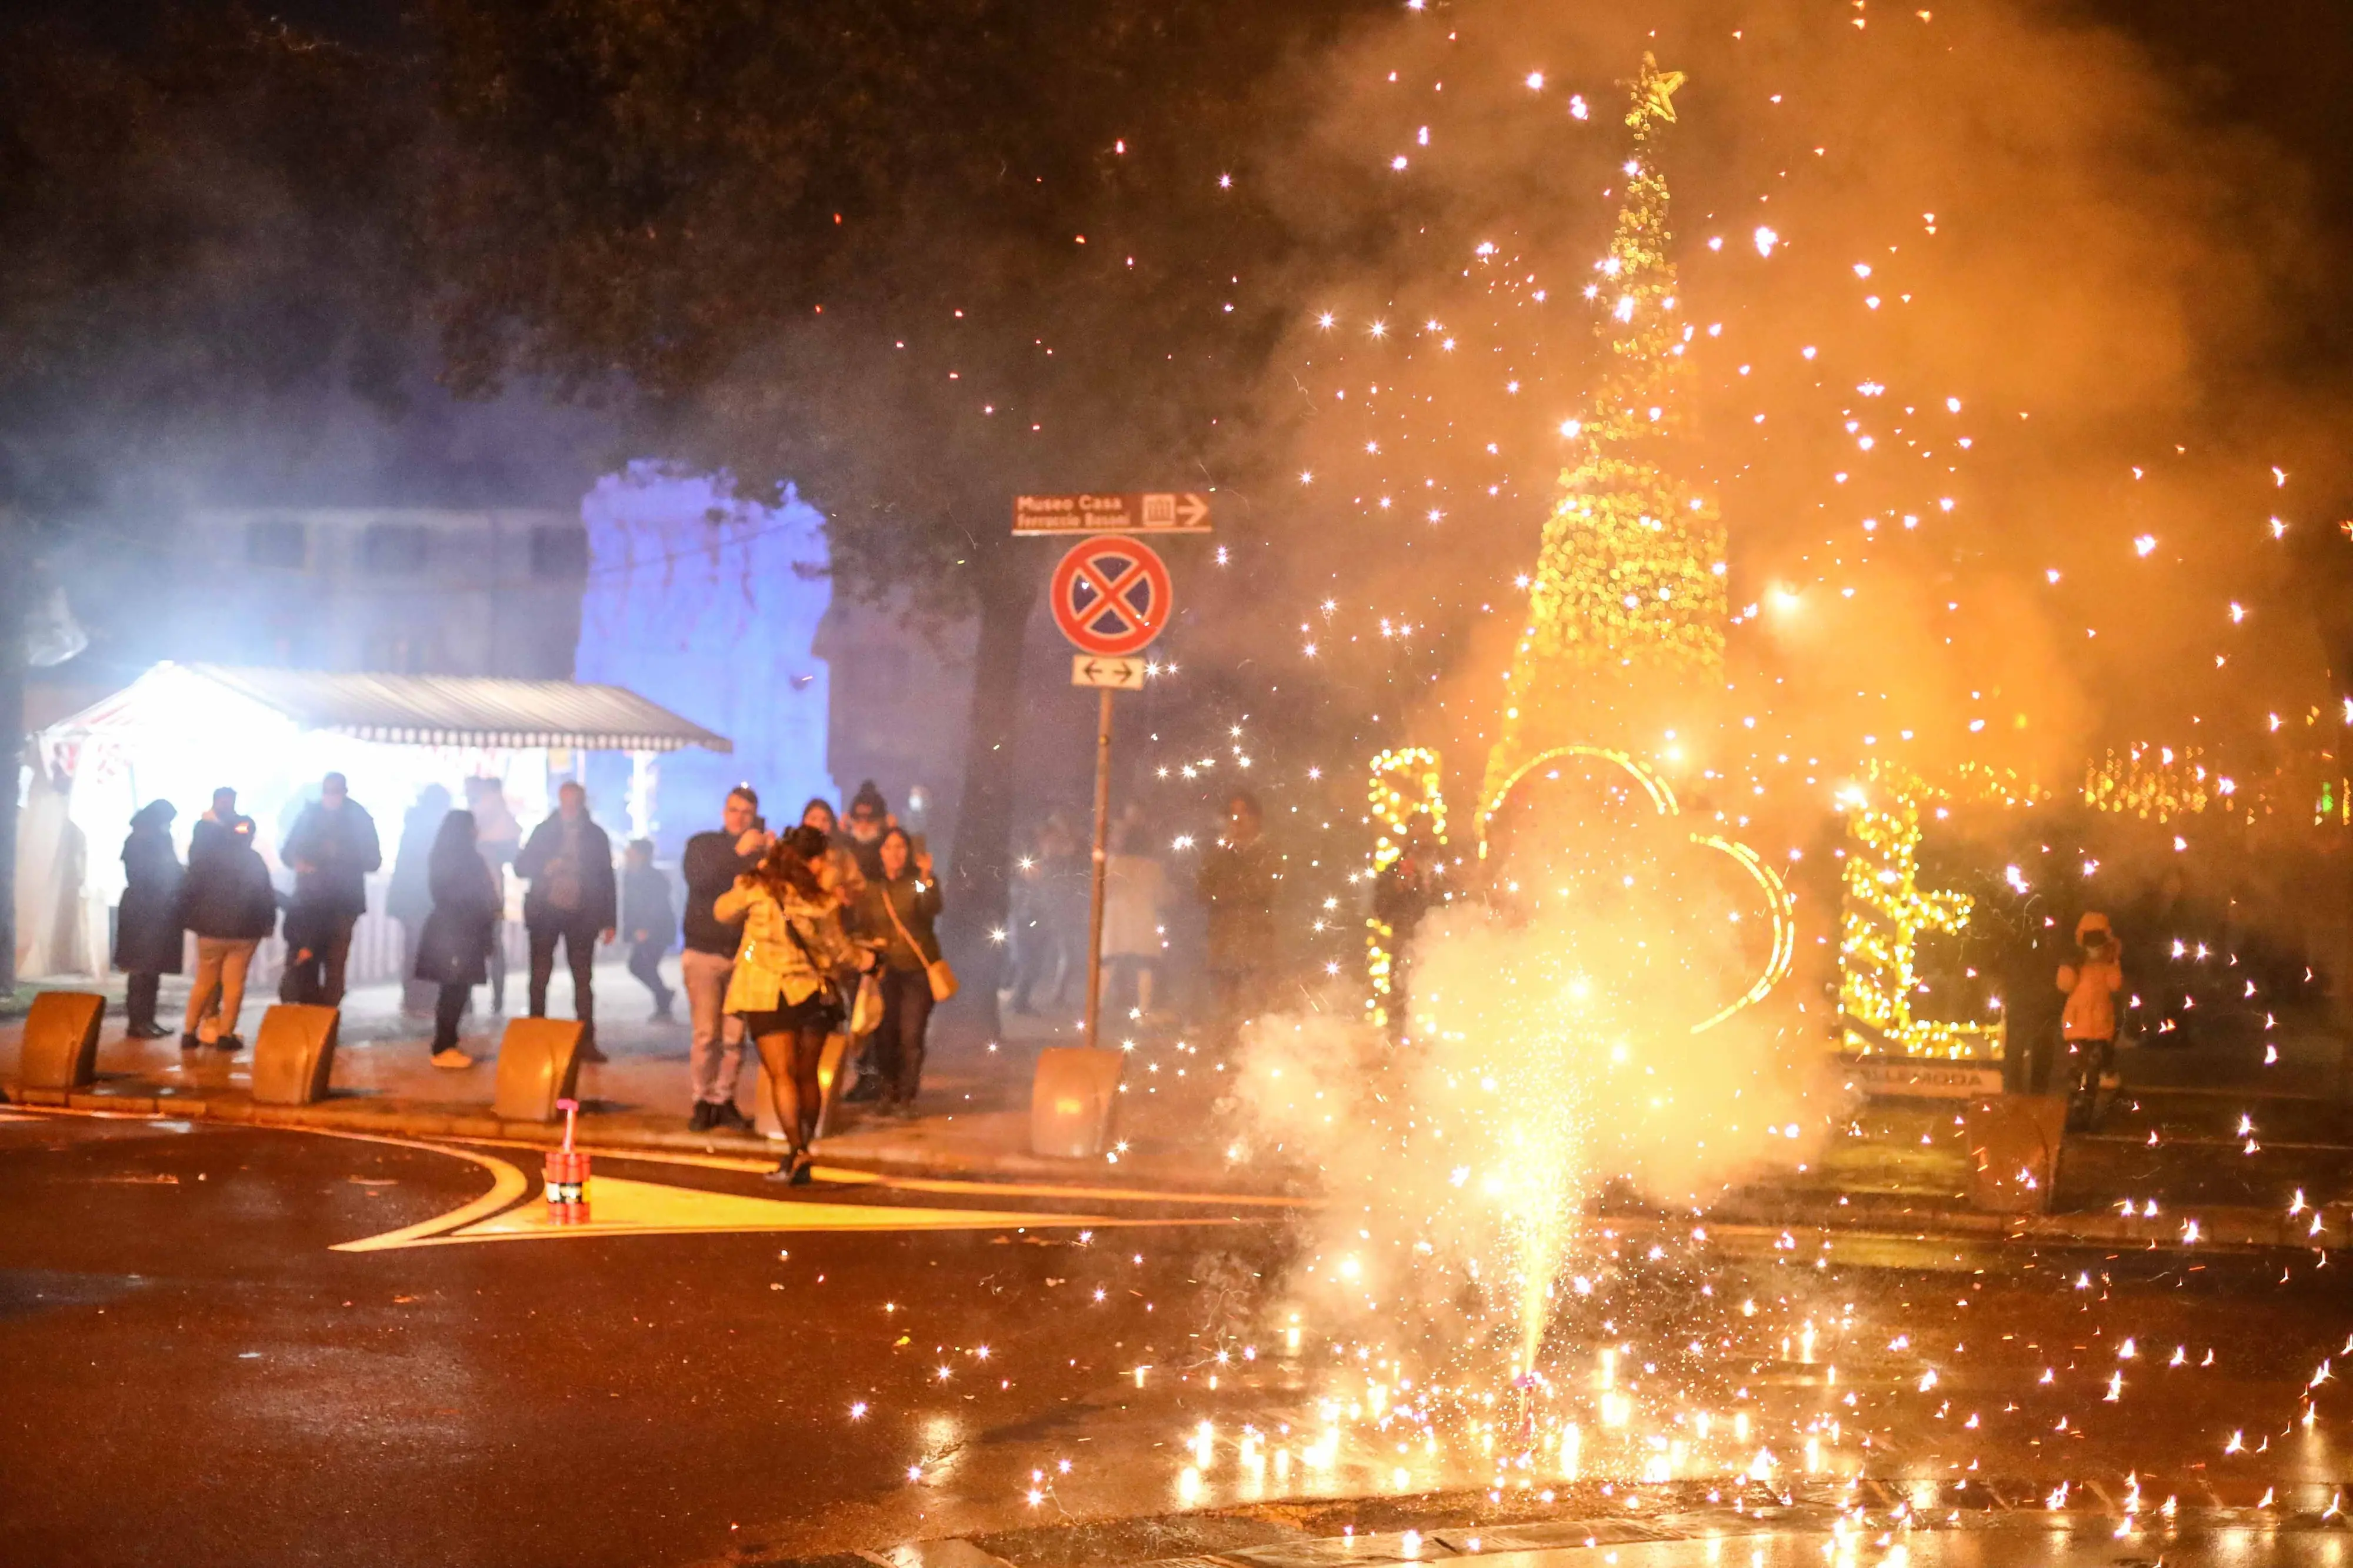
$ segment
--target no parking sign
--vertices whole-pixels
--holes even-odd
[[[1088,539],[1067,552],[1055,568],[1050,586],[1054,620],[1071,642],[1083,653],[1113,658],[1136,653],[1154,640],[1168,622],[1173,605],[1173,590],[1167,569],[1155,551],[1136,541],[1115,534]]]

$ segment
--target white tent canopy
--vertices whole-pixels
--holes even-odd
[[[691,745],[725,752],[730,742],[621,687],[566,682],[343,673],[161,663],[119,691],[41,731],[33,755],[39,775],[22,823],[38,854],[20,859],[16,898],[20,973],[31,976],[102,973],[109,957],[109,914],[123,889],[118,851],[131,815],[148,801],[166,798],[179,809],[175,830],[181,848],[216,786],[237,789],[240,811],[257,821],[257,845],[277,871],[276,847],[327,771],[344,773],[353,797],[375,816],[389,872],[406,809],[435,784],[462,806],[468,778],[497,779],[511,809],[526,826],[547,814],[555,784],[580,774],[585,752],[627,752],[633,761],[628,800],[591,802],[599,817],[631,835],[647,834],[659,755]],[[383,918],[383,873],[370,882],[370,912],[354,936],[353,981],[388,978],[398,966],[398,935]]]

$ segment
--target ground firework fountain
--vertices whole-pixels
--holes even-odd
[[[1651,159],[1682,78],[1646,58],[1630,91],[1631,161],[1613,237],[1591,287],[1605,367],[1579,420],[1531,580],[1527,623],[1512,653],[1506,712],[1474,813],[1452,816],[1464,896],[1430,910],[1409,937],[1377,915],[1368,933],[1369,1030],[1345,1046],[1324,1019],[1268,1019],[1256,1037],[1243,1087],[1267,1137],[1315,1152],[1335,1203],[1300,1280],[1320,1321],[1361,1331],[1345,1342],[1384,1359],[1352,1364],[1328,1410],[1377,1407],[1384,1433],[1398,1420],[1390,1378],[1426,1434],[1447,1429],[1461,1458],[1523,1484],[1577,1475],[1591,1447],[1624,1447],[1636,1405],[1617,1367],[1627,1341],[1611,1284],[1626,1244],[1592,1216],[1615,1177],[1683,1197],[1734,1166],[1800,1089],[1763,1071],[1773,1028],[1747,1012],[1788,973],[1792,934],[1788,890],[1705,802],[1679,794],[1725,689],[1724,538],[1712,499],[1676,476],[1689,348],[1669,245],[1666,185]],[[1376,758],[1369,783],[1378,876],[1417,843],[1442,852],[1450,843],[1442,759],[1433,748],[1403,746]]]
[[[1571,422],[1577,452],[1543,533],[1525,626],[1514,655],[1503,731],[1489,757],[1478,827],[1492,906],[1533,937],[1495,959],[1485,983],[1444,984],[1445,958],[1432,953],[1409,1026],[1450,1087],[1475,1082],[1478,1093],[1455,1104],[1457,1147],[1486,1148],[1493,1168],[1477,1173],[1511,1284],[1514,1384],[1523,1408],[1531,1411],[1544,1340],[1604,1155],[1594,1136],[1593,1116],[1613,1098],[1602,1080],[1688,1029],[1660,999],[1713,994],[1708,966],[1741,961],[1683,929],[1694,894],[1672,877],[1684,836],[1647,830],[1650,812],[1672,813],[1674,791],[1655,768],[1620,749],[1691,724],[1723,678],[1725,604],[1723,532],[1713,501],[1674,474],[1689,344],[1669,245],[1668,193],[1652,154],[1683,78],[1644,57],[1624,121],[1632,134],[1625,193],[1610,247],[1586,293],[1597,305],[1606,367],[1583,418]],[[1431,941],[1510,942],[1500,928],[1473,933],[1458,921]],[[1485,997],[1473,1018],[1461,1011],[1471,997]]]

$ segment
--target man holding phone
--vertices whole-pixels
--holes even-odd
[[[723,1004],[742,935],[741,921],[723,923],[713,913],[714,901],[741,876],[754,872],[773,840],[759,812],[758,796],[749,784],[740,784],[726,797],[720,828],[692,836],[684,847],[681,868],[686,890],[681,973],[689,1004],[691,1030],[691,1077],[694,1102],[689,1129],[699,1131],[715,1129],[748,1130],[751,1124],[734,1103],[745,1052],[742,1018],[724,1014]]]

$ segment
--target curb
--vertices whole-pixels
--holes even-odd
[[[2353,1245],[2353,1203],[2334,1199],[2291,1215],[2282,1209],[2232,1205],[2194,1205],[2155,1215],[2126,1215],[2115,1211],[2013,1215],[1959,1209],[1932,1209],[1832,1200],[1790,1203],[1746,1203],[1735,1199],[1714,1207],[1699,1224],[1761,1226],[1916,1237],[2038,1242],[2133,1248],[2137,1250],[2230,1248],[2316,1252]]]

